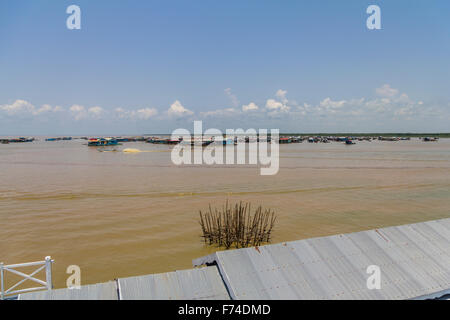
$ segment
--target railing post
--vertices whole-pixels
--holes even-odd
[[[51,267],[52,261],[50,256],[46,256],[45,259],[46,273],[46,277],[47,289],[50,290],[51,290],[53,286],[52,285],[52,269]]]
[[[1,300],[5,299],[4,298],[4,263],[2,262],[0,262],[0,271],[1,277],[0,275],[1,279]]]

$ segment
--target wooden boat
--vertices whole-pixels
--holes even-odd
[[[234,139],[230,139],[232,138],[228,139],[223,139],[222,143],[224,144],[222,145],[234,145]]]
[[[63,140],[65,141],[72,140],[72,137],[54,137],[50,138],[46,138],[45,141],[59,141]]]
[[[147,140],[147,143],[160,144],[171,144],[171,145],[180,143],[183,140],[181,139],[167,139],[155,138],[151,138]]]
[[[185,145],[198,146],[207,146],[215,141],[213,139],[209,140],[191,139],[191,141],[180,140],[179,143],[181,143]]]
[[[301,143],[303,142],[302,138],[298,137],[291,137],[291,143]]]
[[[7,140],[11,143],[19,143],[28,142],[32,142],[36,139],[31,137],[30,138],[20,137],[19,138],[15,138]]]
[[[205,141],[191,141],[191,146],[199,146],[199,145],[203,146],[207,146],[213,142],[212,140],[207,140]]]
[[[88,146],[96,146],[94,147],[103,146],[109,146],[118,145],[118,141],[116,139],[112,138],[92,138],[88,140]]]
[[[283,138],[279,138],[279,144],[286,144],[291,143],[291,139],[289,138],[281,137]]]

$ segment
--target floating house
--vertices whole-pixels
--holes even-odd
[[[31,137],[27,138],[23,137],[19,137],[19,138],[8,139],[8,142],[11,143],[18,143],[31,142],[35,141],[35,138]]]
[[[279,139],[279,144],[285,144],[290,143],[292,142],[291,138],[282,137],[280,138]]]
[[[92,138],[88,140],[88,146],[96,146],[94,147],[103,146],[111,146],[118,145],[118,141],[114,138]]]
[[[72,137],[54,137],[50,138],[46,138],[45,141],[62,141],[60,140],[67,141],[72,140]]]
[[[223,145],[233,145],[235,144],[233,139],[223,139],[223,142],[222,140]]]
[[[160,144],[168,144],[172,145],[180,143],[182,140],[182,138],[177,139],[165,138],[152,137],[146,140],[147,143]]]
[[[351,145],[356,143],[351,139],[353,138],[348,138],[345,140],[345,144],[347,145]]]

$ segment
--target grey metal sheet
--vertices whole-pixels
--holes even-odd
[[[372,290],[368,291],[366,285],[366,280],[367,276],[366,272],[367,266],[371,264],[371,262],[362,250],[355,244],[351,238],[346,235],[337,235],[339,236],[330,237],[330,240],[334,242],[335,245],[342,255],[342,259],[346,259],[352,267],[345,270],[344,277],[349,280],[348,285],[350,286],[349,293],[352,299],[380,299],[381,297],[377,291]],[[347,274],[352,274],[352,276],[348,278]]]
[[[431,296],[450,289],[450,218],[427,222],[326,237],[315,238],[259,247],[216,252],[216,254],[194,260],[194,265],[216,262],[232,298],[237,299],[408,299]],[[369,290],[366,283],[369,276],[366,272],[369,265],[378,265],[381,271],[381,289]]]
[[[288,247],[286,243],[272,246],[262,247],[264,251],[266,249],[273,258],[274,261],[279,261],[279,272],[281,276],[285,279],[286,283],[291,289],[294,293],[294,295],[291,294],[289,298],[292,299],[296,299],[299,297],[306,299],[311,296],[315,296],[319,298],[318,294],[316,293],[308,282],[306,277],[301,273],[296,272],[297,268],[301,267],[302,263],[294,253],[292,248]]]
[[[450,289],[450,249],[446,237],[450,238],[450,232],[449,234],[442,236],[438,230],[441,228],[436,228],[433,241],[430,241],[422,235],[426,234],[430,235],[430,232],[425,232],[425,230],[429,228],[427,224],[420,224],[418,225],[404,226],[398,227],[400,233],[406,236],[408,240],[407,246],[416,248],[415,252],[416,254],[414,258],[416,263],[411,267],[418,266],[416,267],[422,271],[422,277],[428,280],[424,285],[424,291],[430,293]],[[414,251],[408,249],[408,253]],[[433,224],[437,227],[439,224]]]
[[[232,293],[232,299],[251,299],[254,292],[258,292],[262,299],[270,299],[270,295],[268,294],[267,290],[257,272],[248,255],[247,251],[252,249],[243,249],[241,250],[233,250],[226,253],[224,258],[222,261],[222,255],[225,252],[220,252],[216,253],[220,262],[218,265],[220,269],[222,276],[226,276],[226,279],[233,279],[233,282],[226,282],[227,286],[233,288]],[[238,287],[234,287],[236,283]],[[238,290],[239,287],[243,289]]]
[[[164,273],[118,279],[119,297],[122,300],[173,300],[178,299],[195,300],[199,299],[214,300],[226,300],[230,299],[228,293],[216,266],[200,268]]]
[[[401,294],[395,299],[399,299],[403,297],[413,297],[419,295],[426,290],[427,283],[434,282],[434,279],[427,277],[421,265],[421,261],[416,260],[422,253],[421,251],[419,255],[417,255],[417,248],[412,244],[408,244],[408,240],[401,233],[398,228],[386,228],[383,232],[385,236],[389,239],[389,244],[383,249],[391,260],[390,268],[396,272],[392,271],[390,272],[394,275],[391,280],[392,284],[395,284],[395,287],[401,291]],[[381,270],[383,275],[387,272],[382,266]]]
[[[445,227],[450,231],[450,219],[441,219],[439,220],[434,220],[427,222],[424,223],[426,224],[438,224]]]
[[[71,289],[57,289],[33,292],[25,293],[19,295],[18,299],[21,300],[118,300],[118,295],[117,286],[115,281],[110,281],[110,282],[88,285],[82,286],[78,289],[75,288]]]
[[[442,260],[435,261],[433,254],[424,250],[412,240],[417,236],[405,226],[404,228],[399,227],[395,229],[395,232],[391,231],[391,237],[396,240],[397,246],[393,247],[397,250],[394,253],[398,259],[403,259],[406,271],[412,277],[416,280],[420,287],[418,291],[427,291],[435,287],[439,287],[439,285],[444,279],[439,272],[445,265],[438,262]]]

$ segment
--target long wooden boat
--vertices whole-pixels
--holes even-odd
[[[107,146],[118,145],[118,143],[117,139],[111,138],[92,138],[88,140],[88,146],[92,146],[96,147],[103,146]]]

